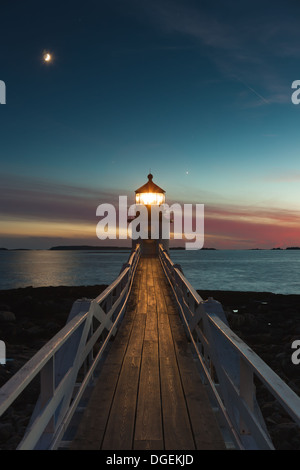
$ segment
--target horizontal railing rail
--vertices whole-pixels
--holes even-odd
[[[237,449],[275,449],[256,400],[255,378],[263,384],[286,411],[294,422],[300,426],[300,397],[241,339],[230,328],[221,304],[212,298],[204,301],[185,277],[179,265],[173,263],[168,254],[160,244],[159,251],[159,257],[165,273],[174,293],[181,317],[192,346],[198,360],[203,381],[206,385],[213,405],[218,411],[220,425],[225,431],[225,439],[229,439]]]
[[[40,378],[40,395],[26,432],[17,449],[54,449],[58,448],[85,391],[92,381],[95,370],[106,350],[111,337],[115,334],[120,321],[125,311],[132,284],[140,256],[140,246],[138,245],[131,253],[127,263],[123,267],[118,277],[96,298],[92,300],[84,299],[74,302],[66,324],[60,331],[27,362],[0,390],[0,417],[8,409],[24,390],[38,375]]]

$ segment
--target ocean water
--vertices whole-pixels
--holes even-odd
[[[201,250],[197,252],[189,251],[173,251],[171,256],[173,261],[180,264],[186,277],[196,289],[211,290],[270,292],[284,294],[300,294],[300,250]]]
[[[19,251],[0,251],[0,290],[24,287],[65,286],[93,285],[110,284],[119,274],[122,267],[123,263],[127,262],[130,251],[101,251],[85,250],[71,251],[41,250]]]
[[[269,292],[285,294],[300,294],[300,250],[202,250],[198,251],[170,250],[170,256],[173,261],[180,264],[186,277],[195,289],[206,290],[219,290]],[[30,251],[0,251],[0,290],[31,286],[35,287],[64,285],[66,286],[105,284],[111,283],[118,275],[122,266],[128,259],[129,251],[63,251],[34,250]]]

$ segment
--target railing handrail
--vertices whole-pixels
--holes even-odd
[[[254,373],[269,390],[272,394],[282,405],[293,418],[297,424],[300,424],[300,398],[261,358],[243,341],[215,314],[212,313],[208,315],[209,321],[213,324],[215,328],[219,329],[224,337],[235,349],[241,357],[245,360]],[[297,410],[296,406],[299,407]]]
[[[15,374],[0,388],[0,417],[39,373],[43,375],[43,381],[46,389],[45,394],[47,398],[51,387],[53,393],[46,401],[43,409],[37,413],[37,417],[29,426],[28,431],[19,445],[20,449],[26,449],[33,448],[43,436],[45,426],[49,426],[49,420],[58,407],[63,399],[66,403],[64,415],[48,435],[52,437],[52,441],[45,448],[53,448],[54,442],[57,448],[59,439],[70,421],[74,413],[79,400],[86,388],[110,338],[115,332],[120,319],[125,310],[140,255],[140,245],[137,245],[131,253],[125,267],[114,281],[95,299],[91,301],[84,299],[81,309],[81,301],[74,302],[67,324],[49,341]],[[55,355],[61,352],[63,347],[67,347],[67,341],[72,340],[78,331],[81,336],[76,341],[73,356],[70,361],[70,368],[64,372],[64,377],[60,377],[60,382],[55,385]],[[74,399],[73,391],[79,369],[87,357],[91,359],[88,370]],[[95,358],[90,358],[94,345],[105,328],[108,332]],[[90,334],[93,319],[98,320],[99,325],[96,331]],[[106,312],[100,307],[110,299],[110,308]],[[118,288],[118,295],[112,294]],[[61,390],[65,386],[68,390]],[[68,404],[72,398],[72,405]],[[55,394],[56,390],[58,399]],[[82,331],[78,330],[82,327]]]
[[[167,252],[163,249],[162,244],[159,249],[163,250],[165,259],[167,260],[169,264],[181,279],[183,283],[184,283],[195,300],[197,302],[200,304],[203,300],[201,297],[191,284],[186,278],[182,272],[178,267],[178,264],[174,263],[171,259]]]
[[[130,267],[126,267],[112,283],[108,286],[105,289],[101,294],[94,299],[98,304],[101,304],[116,287],[116,286],[120,284],[122,280],[126,277],[127,274],[130,269]]]
[[[70,337],[85,320],[88,314],[88,311],[84,315],[80,314],[77,315],[71,320],[30,359],[25,364],[22,368],[7,381],[0,389],[0,417],[36,376],[44,366]]]
[[[263,427],[264,423],[255,422],[257,416],[250,417],[253,400],[251,393],[255,394],[253,382],[253,373],[265,385],[274,397],[283,407],[295,422],[300,426],[300,397],[262,360],[244,341],[239,338],[223,320],[226,318],[221,305],[212,299],[204,301],[185,277],[180,267],[171,260],[167,252],[159,245],[159,256],[166,275],[173,290],[185,326],[195,350],[211,392],[225,415],[225,420],[231,427],[231,433],[240,448],[245,448],[241,441],[245,441],[239,430],[233,425],[221,398],[222,391],[218,385],[218,391],[214,385],[214,381],[210,373],[210,369],[207,365],[207,356],[212,366],[219,365],[213,363],[211,355],[218,361],[218,337],[229,346],[234,353],[238,355],[239,360],[238,369],[233,364],[232,368],[241,381],[240,375],[247,377],[246,386],[239,382],[240,392],[235,390],[237,385],[228,375],[228,371],[221,366],[219,371],[224,383],[234,390],[235,396],[239,396],[240,402],[238,408],[244,417],[248,415],[248,426],[253,429],[259,428],[260,435],[256,438],[266,448],[274,448]],[[206,337],[203,331],[203,323],[206,330]],[[188,300],[193,297],[194,304]],[[198,327],[202,321],[202,328]],[[230,357],[225,359],[230,362]],[[242,409],[246,405],[247,410]],[[251,387],[251,391],[246,389]]]

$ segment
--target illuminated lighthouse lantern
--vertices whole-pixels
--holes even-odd
[[[148,213],[148,239],[139,239],[137,242],[141,244],[141,248],[142,254],[152,256],[158,254],[158,246],[160,242],[168,251],[169,245],[169,239],[162,239],[162,219],[164,210],[163,205],[165,202],[165,191],[153,182],[153,175],[149,172],[147,184],[146,183],[135,191],[135,201],[137,205],[143,205],[147,207]],[[159,212],[159,218],[158,222],[159,226],[159,234],[158,238],[152,239],[151,236],[151,223],[153,222],[151,215],[154,211],[154,206],[157,214]]]
[[[135,191],[136,195],[136,204],[142,204],[148,206],[156,205],[160,206],[160,205],[165,203],[165,191],[153,182],[153,175],[150,173],[148,176],[148,182],[141,187]]]

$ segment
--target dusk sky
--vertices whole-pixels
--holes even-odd
[[[25,1],[17,0],[13,2],[3,1],[0,6],[0,79],[6,83],[6,105],[0,105],[0,152],[1,164],[0,187],[0,248],[49,248],[54,245],[79,244],[104,245],[96,236],[96,207],[103,202],[116,202],[119,195],[127,195],[129,203],[133,203],[134,190],[145,183],[150,169],[156,183],[166,190],[167,203],[200,203],[205,205],[205,246],[231,249],[300,246],[300,106],[292,103],[292,82],[300,79],[300,0],[216,0],[145,0]],[[42,58],[47,50],[54,59],[47,64]]]

